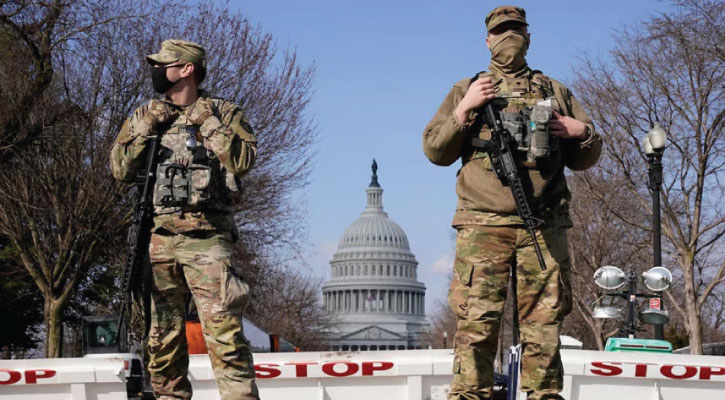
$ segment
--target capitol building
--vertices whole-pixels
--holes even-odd
[[[373,161],[373,173],[371,182],[367,190],[367,204],[360,217],[345,230],[330,263],[331,279],[323,284],[322,288],[325,311],[334,315],[337,325],[329,340],[331,350],[355,351],[376,350],[397,350],[423,348],[421,334],[428,330],[429,325],[425,318],[425,285],[417,280],[417,260],[410,250],[407,237],[402,228],[383,211],[382,196],[383,190],[379,185],[377,177],[377,164]]]

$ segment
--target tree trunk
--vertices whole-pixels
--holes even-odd
[[[690,354],[695,355],[703,355],[703,335],[701,321],[701,315],[700,310],[695,302],[691,301],[691,297],[688,296],[686,305],[687,313],[687,330],[689,338],[690,350]]]
[[[47,294],[45,298],[44,307],[44,316],[46,327],[46,335],[45,358],[58,358],[62,356],[62,335],[63,331],[62,326],[62,307],[58,300],[51,297],[51,294]]]
[[[689,336],[690,354],[695,355],[701,355],[703,352],[702,341],[703,343],[701,320],[701,310],[698,304],[698,297],[695,286],[695,282],[693,270],[694,261],[692,257],[684,262],[685,292],[686,328]]]

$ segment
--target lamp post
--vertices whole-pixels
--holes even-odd
[[[660,207],[660,194],[663,177],[662,159],[666,141],[666,131],[656,122],[643,139],[643,146],[647,155],[648,170],[649,178],[649,186],[652,197],[652,202],[653,218],[652,222],[653,230],[653,250],[654,254],[653,261],[653,267],[662,266],[661,249],[661,230]],[[659,324],[655,326],[655,339],[662,340],[664,336],[663,324]],[[662,307],[662,300],[660,296],[660,307]]]
[[[447,335],[448,337],[447,331],[443,331],[443,347],[444,349],[447,348]]]

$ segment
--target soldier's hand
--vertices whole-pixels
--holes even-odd
[[[553,118],[548,123],[549,131],[551,135],[566,139],[578,139],[580,140],[585,138],[587,134],[587,126],[582,122],[570,117],[562,115],[555,111],[553,113]]]
[[[206,120],[208,118],[213,115],[213,110],[211,102],[211,98],[198,98],[196,102],[187,107],[185,114],[191,123],[201,126]]]
[[[494,88],[490,75],[479,78],[470,85],[466,93],[454,111],[455,116],[459,123],[464,124],[469,123],[469,113],[474,110],[482,106],[495,97]]]
[[[146,107],[146,111],[143,117],[143,120],[152,127],[156,127],[160,124],[170,121],[178,117],[178,113],[171,110],[171,108],[165,103],[159,100],[151,99]]]

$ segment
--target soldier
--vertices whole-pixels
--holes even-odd
[[[191,399],[192,388],[187,376],[188,358],[185,331],[185,296],[190,290],[199,314],[206,343],[222,399],[258,399],[251,350],[242,332],[242,312],[248,299],[248,287],[232,266],[232,244],[238,235],[232,214],[235,195],[239,193],[238,181],[253,165],[256,155],[256,140],[239,107],[230,102],[212,97],[199,87],[206,74],[206,52],[199,44],[181,40],[165,40],[158,53],[147,56],[154,90],[165,95],[163,99],[153,99],[138,108],[122,126],[111,152],[110,162],[114,178],[131,183],[144,165],[145,149],[157,135],[161,135],[159,162],[153,198],[154,208],[153,227],[149,252],[153,275],[152,319],[148,343],[150,361],[148,367],[155,396],[162,399]]]
[[[525,11],[517,6],[496,7],[485,19],[487,30],[486,44],[491,53],[489,70],[456,82],[423,133],[423,147],[426,155],[435,165],[448,166],[460,158],[462,163],[457,180],[458,205],[452,224],[457,231],[456,257],[448,301],[458,319],[455,340],[454,377],[448,399],[490,399],[493,380],[493,366],[509,277],[510,268],[517,268],[518,306],[523,353],[521,386],[531,400],[560,399],[563,382],[559,338],[562,320],[571,310],[570,267],[567,250],[566,230],[572,224],[568,214],[570,196],[563,169],[584,170],[596,164],[601,151],[601,138],[595,131],[590,118],[569,90],[560,83],[529,67],[525,57],[530,41]],[[507,128],[517,140],[519,171],[535,210],[546,223],[535,232],[548,269],[541,271],[532,241],[519,217],[510,188],[503,186],[492,169],[487,151],[472,147],[471,138],[490,139],[491,132],[482,115],[482,106],[490,101],[500,112]],[[525,117],[534,105],[548,105],[553,107],[552,116],[537,134],[539,139],[532,140]]]

